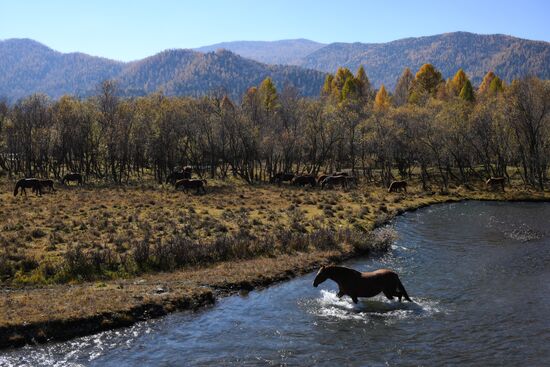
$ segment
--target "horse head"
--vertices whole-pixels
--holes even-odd
[[[329,267],[325,266],[322,266],[319,270],[314,280],[313,285],[315,287],[327,280],[329,276]]]

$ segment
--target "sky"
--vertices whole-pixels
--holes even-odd
[[[271,40],[305,38],[324,43],[337,42],[385,42],[408,37],[426,36],[448,32],[465,31],[486,34],[501,33],[529,39],[550,41],[550,1],[546,0],[447,0],[432,1],[308,0],[180,0],[131,0],[0,0],[0,40],[12,38],[31,38],[61,52],[82,52],[124,61],[139,59],[169,48],[194,48],[221,42],[241,40]]]

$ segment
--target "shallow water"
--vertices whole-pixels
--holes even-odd
[[[318,288],[312,288],[312,274],[247,295],[222,298],[216,305],[198,313],[176,313],[161,319],[66,342],[5,351],[0,356],[0,365],[94,366],[249,365],[361,365],[366,366],[409,365],[511,365],[550,365],[550,203],[513,203],[467,202],[434,206],[400,216],[393,225],[400,236],[389,253],[377,259],[358,259],[345,264],[364,271],[385,267],[396,269],[414,303],[388,301],[382,297],[362,300],[355,306],[348,297],[337,299],[335,284],[328,280]]]

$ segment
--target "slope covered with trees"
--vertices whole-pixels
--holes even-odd
[[[266,41],[245,41],[225,42],[198,48],[195,51],[206,52],[216,51],[220,49],[225,49],[247,58],[269,64],[279,64],[298,65],[304,57],[327,45],[320,43],[305,39],[296,39],[292,40]]]
[[[29,39],[11,39],[0,42],[0,95],[13,100],[35,93],[44,93],[56,99],[66,93],[82,96],[90,93],[91,89],[104,80],[113,78],[120,74],[125,65],[120,62],[79,53],[72,53],[64,54],[53,50],[39,43]]]
[[[550,78],[550,43],[526,40],[503,35],[483,35],[461,32],[426,37],[409,38],[381,44],[339,43],[324,45],[306,40],[292,40],[269,42],[232,42],[204,47],[198,50],[211,51],[220,48],[226,48],[235,52],[220,51],[204,53],[190,50],[168,50],[142,60],[124,63],[78,53],[62,54],[31,40],[12,40],[0,41],[0,95],[13,101],[33,93],[42,92],[56,99],[65,93],[84,97],[94,94],[99,83],[107,79],[115,79],[126,96],[137,96],[161,90],[168,95],[182,95],[197,96],[224,90],[233,98],[240,98],[247,88],[257,84],[267,76],[271,77],[279,88],[292,84],[305,96],[317,95],[325,72],[330,72],[342,66],[355,70],[363,64],[373,86],[383,85],[393,91],[399,76],[405,67],[416,70],[428,62],[440,70],[443,78],[451,78],[459,67],[469,75],[472,85],[479,85],[487,71],[493,71],[504,81],[509,82],[517,77],[534,76],[544,79]],[[285,64],[293,66],[271,66],[266,64]]]
[[[301,94],[308,96],[318,95],[325,73],[293,66],[271,66],[247,59],[227,51],[204,53],[188,50],[168,50],[142,60],[128,63],[124,63],[78,53],[65,54],[57,52],[32,40],[14,40],[0,41],[0,95],[14,101],[34,93],[43,93],[53,98],[58,98],[65,94],[69,94],[84,97],[96,94],[98,85],[104,80],[111,79],[117,80],[122,93],[127,96],[136,96],[163,90],[167,95],[178,95],[199,96],[222,90],[234,98],[240,98],[247,88],[257,84],[266,77],[272,77],[277,86],[282,88],[286,85],[294,85]]]
[[[323,82],[325,74],[318,71],[306,69],[294,66],[268,65],[239,56],[229,51],[223,50],[207,53],[201,53],[189,50],[168,50],[146,59],[134,63],[123,72],[120,77],[120,87],[124,90],[126,95],[142,95],[161,90],[167,95],[192,96],[198,97],[210,93],[220,93],[229,95],[233,99],[239,100],[249,87],[259,84],[264,79],[270,76],[278,87],[282,88],[287,85],[295,87],[300,95],[307,96],[317,96]]]
[[[440,70],[444,78],[452,77],[458,68],[462,68],[471,78],[473,84],[478,85],[487,71],[493,71],[506,81],[530,75],[545,79],[550,78],[550,43],[546,42],[526,40],[504,35],[484,35],[462,32],[457,32],[426,37],[408,38],[386,43],[374,44],[352,43],[333,43],[310,54],[300,61],[300,66],[329,72],[342,66],[355,70],[363,64],[374,85],[379,86],[383,84],[393,89],[398,76],[406,66],[416,70],[425,63],[431,63]]]

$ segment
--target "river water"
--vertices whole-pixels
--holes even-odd
[[[433,206],[400,216],[392,225],[400,236],[390,252],[379,258],[357,259],[344,264],[365,272],[385,266],[396,270],[414,303],[389,301],[382,297],[362,300],[355,306],[348,297],[337,299],[335,284],[328,280],[318,288],[312,288],[313,274],[243,296],[228,297],[199,313],[176,313],[160,319],[63,343],[50,344],[0,352],[0,365],[93,366],[320,365],[332,366],[345,365],[372,366],[405,365],[550,366],[550,203],[465,202]]]

